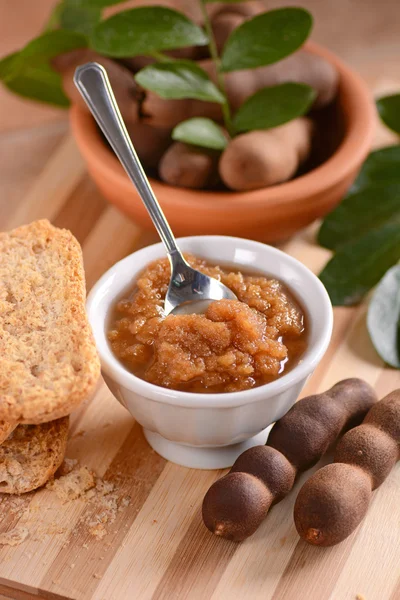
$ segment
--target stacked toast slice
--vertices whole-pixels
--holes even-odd
[[[66,445],[69,414],[92,394],[99,377],[100,366],[92,334],[85,311],[86,290],[81,247],[70,231],[58,229],[44,219],[0,235],[0,492],[22,493],[43,485],[62,462]]]

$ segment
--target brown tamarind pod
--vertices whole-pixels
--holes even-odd
[[[136,151],[141,161],[145,168],[157,169],[160,161],[163,155],[172,143],[171,133],[171,129],[165,128],[154,128],[144,123],[127,121],[126,124],[127,129]]]
[[[338,436],[350,426],[360,423],[367,412],[376,400],[376,394],[369,384],[359,379],[348,379],[340,382],[324,393],[304,398],[294,405],[282,419],[276,423],[272,429],[266,446],[258,446],[251,448],[238,457],[230,472],[211,486],[204,498],[202,510],[203,520],[208,529],[217,535],[236,541],[244,540],[254,533],[266,516],[272,504],[277,503],[289,493],[293,486],[296,475],[318,461],[321,457],[336,440]]]
[[[212,29],[218,52],[221,53],[228,38],[233,31],[244,22],[245,18],[246,17],[237,12],[224,11],[219,13],[212,19],[211,23]]]
[[[359,424],[377,399],[376,393],[368,383],[358,378],[349,378],[337,383],[325,393],[309,396],[306,403],[302,400],[294,405],[274,426],[269,435],[267,444],[282,452],[295,467],[299,471],[304,471],[314,466],[327,451],[334,441],[346,430]]]
[[[209,55],[207,46],[189,46],[191,47],[181,48],[174,50],[164,52],[165,55],[174,59],[199,60],[204,59]],[[151,56],[139,55],[134,57],[119,59],[118,61],[134,73],[157,61]]]
[[[346,433],[337,446],[334,457],[334,463],[320,469],[302,486],[296,500],[294,508],[294,520],[299,535],[310,544],[322,546],[334,545],[346,539],[358,526],[367,513],[373,490],[382,484],[400,457],[400,388],[388,395],[369,410],[362,424]]]
[[[139,120],[140,110],[140,106],[143,96],[143,92],[136,82],[131,72],[126,68],[112,59],[103,56],[89,49],[77,50],[57,56],[52,62],[53,67],[62,75],[64,92],[73,104],[75,104],[87,111],[88,109],[85,102],[76,87],[73,80],[76,67],[87,62],[96,62],[102,65],[106,70],[123,118],[131,123]]]
[[[237,14],[249,18],[254,16],[260,13],[265,11],[265,5],[261,2],[256,2],[238,2],[227,4],[221,3],[218,5],[210,5],[209,11],[212,21],[218,16],[224,14]]]
[[[239,135],[234,138],[229,142],[220,159],[219,170],[221,178],[228,188],[238,191],[245,191],[259,189],[284,182],[294,176],[299,167],[309,155],[311,148],[313,126],[309,119],[302,117],[293,120],[281,126],[267,130],[258,130]]]
[[[236,110],[251,96],[259,90],[265,87],[269,87],[288,82],[302,83],[310,85],[316,91],[316,97],[313,104],[313,108],[321,108],[332,102],[338,91],[339,76],[335,67],[324,58],[308,51],[301,49],[289,56],[273,64],[253,69],[225,73],[224,78],[227,96],[232,109]],[[208,74],[213,81],[217,81],[215,66],[211,60],[203,60],[198,63]]]
[[[147,90],[141,105],[141,119],[146,123],[155,127],[173,128],[181,122],[194,117],[206,117],[221,122],[222,120],[222,112],[220,104],[192,99],[164,99],[152,92]]]
[[[171,185],[181,187],[200,189],[213,186],[218,182],[218,153],[214,151],[189,145],[179,142],[174,142],[169,148],[163,156],[159,164],[159,174],[162,180]]]

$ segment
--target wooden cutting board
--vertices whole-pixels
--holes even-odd
[[[301,477],[291,495],[276,506],[253,537],[239,545],[212,536],[201,523],[200,509],[203,496],[210,485],[223,472],[190,470],[167,462],[148,446],[139,426],[100,382],[96,396],[73,415],[67,456],[94,470],[101,479],[113,483],[108,494],[76,499],[63,504],[53,491],[45,489],[19,498],[0,497],[0,540],[9,531],[26,539],[17,545],[0,544],[0,598],[39,598],[87,600],[185,599],[196,600],[284,600],[400,600],[400,466],[396,467],[385,483],[375,492],[368,515],[356,532],[339,546],[325,549],[311,547],[299,540],[293,524],[292,510],[297,491],[306,477]],[[14,202],[1,203],[0,228],[7,229],[41,217],[48,217],[58,226],[70,228],[82,244],[89,289],[107,268],[131,251],[156,240],[155,236],[141,231],[104,201],[88,177],[73,141],[66,132],[65,124],[53,124],[52,135],[42,147],[41,158],[48,156],[45,168],[36,177],[33,187]],[[325,390],[340,379],[352,376],[363,377],[375,387],[381,397],[400,384],[399,372],[385,369],[371,346],[365,327],[365,307],[335,309],[335,326],[330,348],[303,394]],[[283,247],[317,273],[329,254],[313,243],[314,228],[310,228]],[[24,150],[17,140],[16,153]]]

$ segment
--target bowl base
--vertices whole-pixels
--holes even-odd
[[[222,469],[231,467],[239,455],[246,450],[251,447],[265,444],[272,424],[255,436],[248,439],[242,442],[231,445],[214,447],[199,447],[186,445],[171,441],[154,432],[147,429],[143,429],[145,438],[153,449],[164,458],[170,461],[185,467],[191,468],[212,470],[213,469]]]

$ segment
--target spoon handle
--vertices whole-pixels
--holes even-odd
[[[74,82],[102,131],[136,188],[147,209],[154,224],[164,244],[171,259],[175,261],[181,254],[177,246],[176,241],[163,212],[153,192],[127,131],[118,106],[106,71],[99,63],[90,62],[76,68]]]

